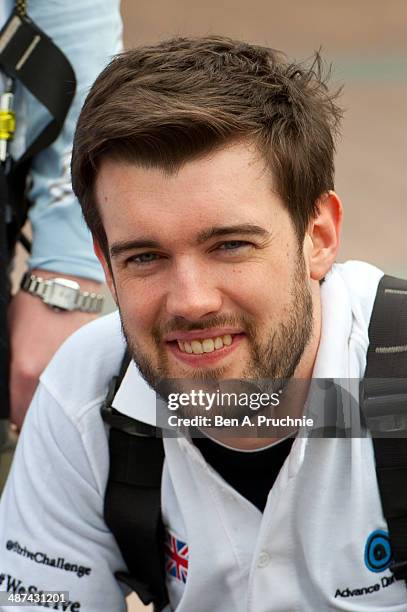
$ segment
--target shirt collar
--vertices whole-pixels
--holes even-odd
[[[333,267],[326,277],[321,287],[321,333],[319,345],[313,371],[313,378],[345,378],[349,375],[348,370],[348,353],[349,339],[352,328],[352,308],[348,290],[342,278]],[[360,373],[355,373],[356,377]]]

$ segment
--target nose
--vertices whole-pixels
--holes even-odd
[[[171,317],[181,317],[189,321],[195,321],[219,312],[222,305],[222,298],[220,289],[217,286],[216,278],[212,271],[205,266],[199,266],[190,261],[186,261],[177,265],[174,270],[168,290],[166,304],[167,314]]]

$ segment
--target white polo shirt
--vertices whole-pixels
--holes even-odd
[[[263,514],[229,485],[204,460],[199,450],[185,438],[164,439],[165,457],[162,485],[163,518],[174,553],[167,563],[170,609],[180,612],[278,612],[344,610],[407,611],[407,590],[404,582],[394,581],[385,558],[382,567],[375,566],[374,549],[379,544],[386,553],[387,525],[383,517],[375,473],[372,446],[370,439],[297,439],[272,488]],[[107,434],[99,413],[109,380],[118,370],[124,348],[118,316],[113,314],[85,327],[68,340],[45,372],[26,421],[0,508],[0,581],[2,590],[32,586],[36,590],[69,590],[69,605],[55,609],[116,612],[125,611],[124,594],[114,577],[116,571],[125,569],[119,550],[103,519],[103,504],[109,464]],[[322,335],[313,377],[352,379],[363,376],[368,339],[367,331],[377,285],[383,273],[367,264],[352,262],[334,267],[322,287]],[[115,408],[146,422],[154,422],[155,396],[134,367],[130,366],[116,399]]]

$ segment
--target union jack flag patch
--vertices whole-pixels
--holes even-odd
[[[188,571],[188,556],[189,552],[188,548],[188,544],[182,541],[172,534],[171,532],[167,531],[164,551],[165,553],[165,568],[168,575],[183,583],[186,583]]]

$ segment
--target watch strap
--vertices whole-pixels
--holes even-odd
[[[40,298],[46,304],[55,309],[67,311],[78,311],[90,313],[100,313],[102,309],[104,300],[104,296],[93,292],[81,291],[79,283],[71,280],[58,277],[47,279],[35,275],[28,271],[24,275],[20,284],[21,289],[31,294]],[[55,288],[59,285],[70,294],[70,299],[63,303],[55,297]]]

